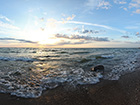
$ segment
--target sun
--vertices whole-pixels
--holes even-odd
[[[39,23],[37,24],[31,25],[31,24],[25,28],[24,29],[22,32],[22,38],[23,36],[25,40],[26,39],[29,38],[27,39],[35,42],[38,42],[38,44],[44,45],[46,44],[51,45],[55,44],[61,40],[57,38],[54,36],[64,28],[60,26],[55,19],[48,19],[46,23],[45,22],[44,20],[43,23],[45,24],[39,24],[40,22],[36,22]]]
[[[57,41],[58,43],[58,40],[49,38],[44,40],[39,41],[39,44],[46,45],[44,44],[52,45],[56,43]]]
[[[45,30],[39,29],[34,30],[36,29],[32,29],[28,30],[23,30],[25,31],[21,33],[25,35],[22,35],[25,37],[23,38],[28,38],[28,40],[34,41],[39,43],[37,44],[44,44],[42,45],[49,44],[53,44],[57,43],[58,39],[55,38],[55,34],[56,34],[54,30],[55,29],[43,29]]]

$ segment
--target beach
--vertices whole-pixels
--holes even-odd
[[[139,67],[140,59],[138,49],[84,49],[78,49],[78,51],[74,49],[75,54],[71,55],[69,53],[74,53],[72,52],[68,52],[67,56],[70,56],[69,59],[65,58],[65,54],[59,54],[62,49],[57,49],[59,50],[51,55],[56,53],[63,57],[57,57],[61,60],[56,60],[49,56],[46,57],[46,51],[51,49],[45,49],[45,54],[40,57],[44,57],[43,61],[39,61],[30,57],[22,55],[31,53],[18,53],[23,56],[20,56],[12,55],[13,53],[12,51],[11,55],[13,56],[8,58],[4,55],[6,53],[0,53],[5,57],[1,57],[0,67],[2,68],[0,78],[1,76],[0,86],[1,90],[0,97],[0,105],[140,105],[140,92],[139,94],[140,88],[140,71]],[[88,69],[83,69],[91,66],[85,66],[91,64],[98,64],[98,62],[102,63],[105,67],[105,73],[101,75],[97,72],[91,71]],[[79,57],[74,60],[74,62],[69,61],[70,58],[74,59],[75,56],[83,56],[87,57],[93,55],[96,50],[102,51],[102,54],[94,56],[92,60],[87,60],[83,62],[83,58],[81,60],[79,63]],[[113,53],[110,55],[104,52],[105,50],[107,51],[109,50]],[[51,68],[55,66],[54,65],[50,66],[52,64],[57,64],[57,68]],[[37,53],[34,57],[38,58],[39,54]],[[79,64],[79,68],[75,67],[76,62],[78,66]],[[25,49],[21,49],[18,51],[26,51]],[[28,52],[32,51],[32,49],[27,49]],[[85,50],[90,52],[85,54]],[[15,51],[18,49],[10,49]],[[108,70],[109,67],[111,67],[109,72]],[[66,49],[67,52],[70,49]],[[65,63],[67,60],[67,66]],[[49,66],[50,68],[45,68]],[[52,49],[50,52],[52,53]],[[29,60],[33,60],[32,62]]]
[[[140,105],[140,0],[0,0],[0,78],[0,105]]]
[[[74,88],[65,86],[60,86],[54,89],[47,91],[43,92],[42,96],[38,98],[34,99],[19,98],[15,96],[11,96],[8,94],[0,94],[0,105],[140,105],[140,92],[139,94],[140,88],[140,70],[138,67],[137,70],[135,72],[127,74],[123,76],[118,80],[113,81],[107,80],[103,80],[99,83],[94,85],[90,85],[78,86]]]

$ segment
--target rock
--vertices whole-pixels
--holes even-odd
[[[98,65],[90,69],[93,71],[98,72],[104,72],[104,66],[102,65]]]
[[[103,59],[101,56],[97,56],[94,58],[99,59]]]
[[[31,71],[33,69],[29,67],[28,70]]]
[[[81,60],[80,63],[84,63],[92,60],[90,59],[85,59],[85,58]]]

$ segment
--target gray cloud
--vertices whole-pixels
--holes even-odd
[[[86,34],[97,34],[105,32],[105,30],[86,30],[88,29],[84,30],[81,32],[79,33]]]
[[[69,44],[73,45],[78,44],[83,44],[92,43],[89,41],[83,41],[73,42],[69,41],[61,40],[62,41],[55,44],[60,45],[68,45]]]
[[[69,39],[69,36],[68,36],[64,34],[56,34],[55,37],[60,38],[65,38]]]
[[[74,40],[78,39],[90,41],[108,41],[110,40],[106,37],[93,37],[89,36],[77,35],[70,35],[70,36],[63,34],[56,34],[55,37],[58,38],[72,39],[76,39]]]
[[[60,45],[72,44],[70,41],[62,41],[55,44]]]
[[[130,42],[131,41],[125,43],[136,44],[140,44],[140,41]]]
[[[120,36],[123,38],[131,38],[128,36]]]
[[[29,40],[22,39],[10,38],[0,38],[0,40],[11,40],[18,41],[24,43],[32,43],[36,44],[38,42],[34,42]]]

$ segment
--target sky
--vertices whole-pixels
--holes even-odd
[[[0,47],[35,47],[58,48],[117,48],[124,47],[129,48],[136,47],[140,47],[140,0],[0,0]]]

